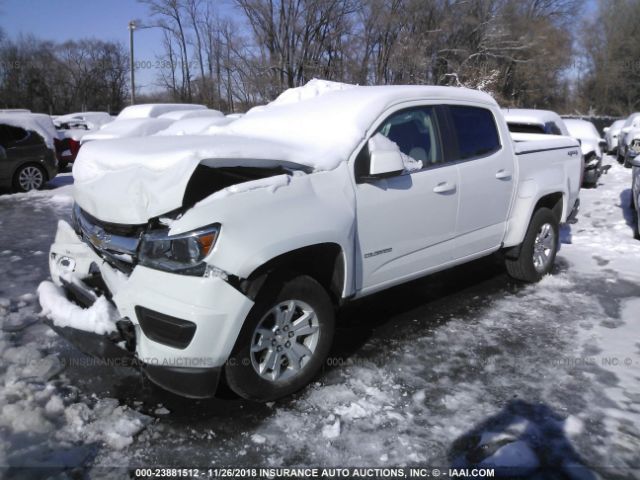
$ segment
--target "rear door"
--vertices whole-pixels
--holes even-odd
[[[396,143],[404,154],[422,163],[422,168],[412,171],[406,170],[402,173],[391,177],[372,180],[360,180],[368,171],[368,152],[366,145],[356,160],[355,168],[357,215],[357,246],[359,253],[361,269],[357,273],[356,281],[362,293],[369,293],[420,275],[452,260],[451,244],[455,235],[459,181],[457,165],[446,161],[446,152],[440,125],[442,114],[441,107],[426,105],[402,109],[388,115],[375,131]]]
[[[457,216],[455,258],[460,259],[500,247],[506,228],[506,222],[514,189],[515,163],[510,148],[504,148],[504,143],[511,139],[501,139],[496,118],[492,109],[477,106],[461,105],[448,105],[448,116],[451,128],[456,138],[457,151],[455,155],[459,169],[459,207]]]

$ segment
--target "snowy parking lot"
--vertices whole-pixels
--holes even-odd
[[[228,397],[209,401],[187,401],[156,389],[134,370],[100,365],[77,351],[42,323],[35,289],[48,277],[47,255],[58,219],[69,216],[72,203],[70,174],[58,177],[50,190],[26,194],[0,195],[0,384],[0,459],[8,478],[23,478],[26,473],[38,478],[79,467],[91,468],[94,479],[114,473],[107,467],[164,466],[398,466],[425,465],[439,468],[472,466],[517,467],[519,473],[545,478],[640,478],[640,344],[637,325],[640,320],[640,242],[633,238],[633,215],[630,209],[630,171],[608,157],[611,168],[596,188],[581,191],[582,207],[576,224],[562,226],[562,244],[554,274],[529,287],[511,282],[496,259],[489,258],[389,290],[342,309],[334,349],[318,381],[288,401],[258,405]],[[25,472],[24,466],[45,468]]]

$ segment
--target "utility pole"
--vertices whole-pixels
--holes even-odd
[[[135,84],[134,51],[134,31],[136,27],[135,21],[131,20],[128,25],[130,36],[130,70],[131,92],[131,105],[135,105]]]

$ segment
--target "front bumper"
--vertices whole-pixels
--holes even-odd
[[[194,277],[168,273],[136,265],[129,277],[114,269],[77,236],[69,224],[61,220],[50,254],[50,271],[54,283],[65,288],[70,295],[78,299],[78,289],[84,290],[85,302],[95,293],[87,285],[98,275],[105,293],[115,305],[120,316],[133,324],[134,340],[131,353],[150,380],[164,388],[184,396],[200,398],[215,394],[215,385],[211,389],[211,381],[217,382],[218,374],[229,356],[245,319],[254,303],[220,277]],[[186,342],[171,342],[166,336],[177,330],[163,329],[159,337],[154,322],[162,322],[162,318],[172,318],[176,321],[195,326],[195,330]],[[57,330],[76,344],[92,341],[85,336]],[[152,312],[156,315],[146,319],[141,326],[140,312]],[[105,340],[119,342],[119,337]]]

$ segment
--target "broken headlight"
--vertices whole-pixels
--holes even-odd
[[[147,267],[170,272],[197,276],[205,274],[206,264],[202,261],[213,249],[220,231],[220,225],[216,224],[211,226],[182,234],[170,236],[167,231],[153,231],[143,235],[139,252],[139,264]]]

